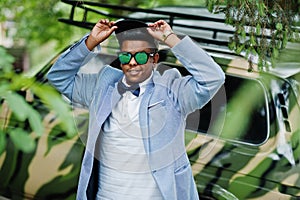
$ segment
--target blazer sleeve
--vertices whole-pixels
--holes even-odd
[[[176,83],[174,80],[173,90],[176,91],[178,100],[181,108],[184,113],[187,114],[193,111],[202,107],[213,97],[223,84],[225,80],[225,74],[221,68],[202,48],[192,41],[192,39],[187,36],[181,40],[182,41],[172,48],[172,51],[177,58],[181,63],[192,75],[185,77]]]
[[[79,41],[73,45],[63,53],[61,55],[51,68],[47,75],[48,81],[60,92],[64,95],[70,100],[74,103],[78,103],[83,106],[88,107],[89,102],[91,99],[93,91],[92,88],[94,88],[93,84],[96,84],[97,80],[97,74],[86,74],[78,73],[80,67],[84,65],[87,60],[89,60],[89,57],[93,55],[90,50],[86,46],[85,42],[87,35]],[[74,92],[75,81],[77,85],[81,85],[81,92],[79,93]]]

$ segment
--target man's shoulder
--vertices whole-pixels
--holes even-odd
[[[123,75],[123,74],[122,70],[116,68],[109,65],[105,65],[100,71],[100,73],[99,71],[100,76],[105,76],[107,78],[111,79],[115,79],[119,80]]]
[[[161,64],[159,64],[156,69],[156,76],[161,78],[162,80],[167,79],[171,79],[178,78],[182,77],[182,76],[178,69],[169,67],[169,66]]]

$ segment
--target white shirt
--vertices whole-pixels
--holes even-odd
[[[142,97],[148,83],[152,77],[152,74],[147,80],[140,84],[140,93],[139,97],[134,96],[130,91],[125,92],[121,99],[113,110],[110,116],[106,121],[101,132],[100,153],[100,179],[99,188],[97,196],[99,199],[130,200],[134,199],[151,200],[163,200],[162,196],[151,173],[148,163],[146,152],[145,153],[139,122],[139,109]]]

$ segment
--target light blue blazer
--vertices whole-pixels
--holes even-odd
[[[225,78],[224,74],[219,65],[214,62],[212,58],[187,36],[182,41],[171,49],[174,54],[191,75],[182,77],[176,68],[165,71],[162,76],[155,70],[152,81],[148,84],[145,92],[143,96],[140,108],[140,126],[142,131],[144,147],[147,154],[152,174],[165,200],[194,200],[198,199],[198,195],[191,168],[185,149],[184,138],[185,124],[185,120],[188,114],[204,106],[215,94],[224,82]],[[63,53],[48,73],[48,78],[51,84],[56,87],[59,91],[75,103],[84,106],[89,109],[89,126],[88,137],[80,174],[77,195],[77,199],[94,199],[97,187],[99,159],[95,153],[95,148],[97,148],[97,140],[101,127],[121,97],[117,90],[116,85],[123,75],[122,71],[107,65],[96,74],[86,74],[78,73],[79,68],[82,66],[84,60],[91,52],[87,49],[85,42],[86,36],[77,43]]]

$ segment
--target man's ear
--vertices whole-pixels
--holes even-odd
[[[159,53],[155,53],[154,57],[153,58],[154,63],[158,63],[159,59]]]

